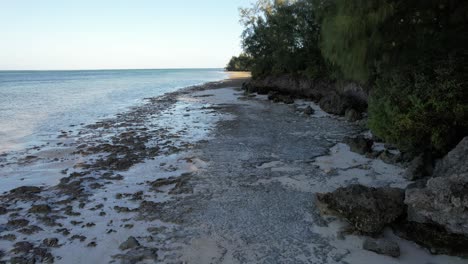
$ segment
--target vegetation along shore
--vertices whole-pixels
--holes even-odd
[[[306,98],[314,101],[327,113],[344,116],[350,122],[360,121],[371,131],[366,135],[348,139],[351,150],[392,163],[398,162],[406,164],[405,178],[413,182],[405,189],[377,189],[357,185],[341,188],[331,193],[317,195],[317,201],[350,222],[360,232],[379,236],[384,226],[392,226],[397,235],[413,241],[437,254],[451,254],[467,257],[468,240],[467,223],[468,216],[467,183],[468,85],[468,4],[464,1],[408,1],[388,0],[364,1],[326,0],[328,1],[300,0],[296,1],[258,1],[249,8],[241,9],[241,20],[245,28],[242,36],[244,53],[230,60],[227,69],[252,70],[253,80],[243,86],[246,91],[267,95],[274,101],[289,103],[295,98]],[[399,150],[397,154],[387,150],[375,153],[371,150],[377,141]],[[377,247],[394,248],[384,242],[368,242],[365,247]]]

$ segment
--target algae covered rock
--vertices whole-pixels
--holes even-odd
[[[317,194],[318,201],[345,218],[358,230],[367,233],[380,233],[384,227],[393,222],[405,214],[406,208],[404,201],[404,190],[393,188],[373,188],[360,185],[351,185],[351,186],[338,189],[331,193]]]

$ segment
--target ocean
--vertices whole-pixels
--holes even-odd
[[[0,71],[0,154],[7,151],[18,150],[40,144],[63,130],[67,131],[77,127],[110,117],[129,108],[143,103],[145,98],[159,96],[188,86],[225,79],[228,75],[221,69],[159,69],[155,70],[95,70],[73,71]]]

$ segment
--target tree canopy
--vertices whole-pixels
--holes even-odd
[[[240,9],[241,21],[245,27],[242,38],[244,52],[250,59],[250,66],[254,77],[287,74],[304,76],[308,78],[358,82],[371,88],[369,107],[369,126],[378,136],[409,151],[424,151],[445,152],[468,132],[468,96],[467,92],[468,58],[468,1],[462,0],[301,0],[259,0],[250,7]]]

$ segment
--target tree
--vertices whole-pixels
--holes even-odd
[[[231,71],[251,71],[252,63],[252,58],[249,56],[245,54],[240,54],[238,57],[234,56],[233,56],[229,62],[226,67],[226,70]]]

